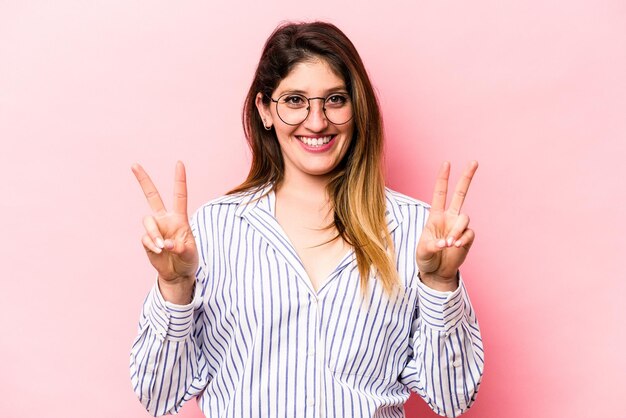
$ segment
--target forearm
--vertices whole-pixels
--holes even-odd
[[[413,352],[411,360],[401,375],[401,381],[421,396],[437,414],[448,416],[457,416],[465,411],[473,403],[482,377],[484,362],[484,356],[478,323],[461,281],[460,286],[454,293],[442,293],[428,289],[422,285],[420,289],[418,316],[415,320],[412,341]]]
[[[197,374],[199,360],[196,354],[196,343],[193,333],[194,326],[193,317],[193,305],[179,306],[167,303],[161,296],[156,285],[146,300],[141,316],[138,335],[131,349],[130,364],[132,385],[140,401],[152,415],[160,415],[175,412],[182,406],[183,400],[192,388],[193,379]]]

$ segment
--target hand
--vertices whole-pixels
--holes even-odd
[[[143,223],[147,233],[142,237],[142,243],[151,263],[158,273],[159,285],[163,297],[173,303],[186,304],[190,302],[196,272],[198,265],[198,252],[188,219],[187,212],[187,192],[185,166],[180,161],[176,163],[175,175],[174,198],[173,211],[166,210],[159,193],[149,176],[139,164],[133,164],[132,170],[140,185],[154,214],[144,217]]]
[[[445,208],[450,170],[450,165],[447,161],[442,164],[436,183],[428,221],[423,229],[417,249],[417,261],[422,281],[427,285],[438,290],[454,290],[457,286],[457,278],[458,269],[465,259],[475,237],[474,232],[468,228],[470,218],[460,211],[474,174],[478,167],[477,161],[472,161],[468,166],[457,184],[451,203],[447,210]]]

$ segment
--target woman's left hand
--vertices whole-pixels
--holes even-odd
[[[475,237],[474,231],[468,228],[469,224],[469,217],[461,211],[462,206],[474,174],[478,167],[478,163],[472,160],[458,182],[449,207],[445,209],[450,169],[449,162],[444,162],[436,181],[429,217],[420,237],[417,249],[417,261],[422,282],[432,288],[443,291],[454,290],[458,286],[457,279],[458,269],[465,259]]]

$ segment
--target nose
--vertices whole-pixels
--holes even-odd
[[[313,98],[309,100],[309,114],[304,122],[304,126],[308,129],[314,132],[319,132],[324,130],[328,125],[328,121],[325,114],[323,105],[324,107],[325,100],[321,98]]]

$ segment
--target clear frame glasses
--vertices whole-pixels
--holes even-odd
[[[349,122],[353,116],[353,110],[350,96],[346,93],[333,93],[325,97],[307,97],[301,94],[293,93],[285,93],[277,99],[269,97],[272,102],[276,103],[276,110],[279,117],[286,125],[298,125],[304,122],[307,118],[309,114],[312,100],[319,100],[323,101],[322,108],[325,116],[328,121],[335,125],[341,125]]]

